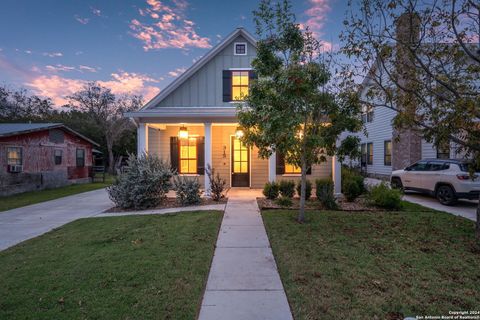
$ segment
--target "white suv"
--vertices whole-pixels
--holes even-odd
[[[454,205],[459,198],[475,200],[479,199],[480,189],[480,173],[475,173],[472,178],[469,173],[469,162],[458,160],[427,159],[416,162],[403,170],[392,171],[391,182],[392,187],[428,193],[435,196],[443,205]]]

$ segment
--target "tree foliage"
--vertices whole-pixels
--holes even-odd
[[[339,149],[337,141],[341,133],[346,130],[354,132],[361,128],[361,124],[357,116],[360,111],[356,94],[352,92],[335,94],[328,90],[327,85],[331,76],[320,52],[320,44],[308,30],[303,30],[296,21],[289,1],[274,3],[269,0],[262,0],[254,15],[258,39],[257,46],[257,57],[251,62],[258,79],[252,84],[244,105],[239,106],[239,122],[244,131],[244,143],[258,147],[260,156],[264,158],[270,157],[274,151],[284,154],[286,162],[302,168],[302,191],[299,221],[304,220],[306,170],[310,165],[327,161],[327,157],[336,154],[341,150],[348,152],[348,148]],[[345,140],[352,142],[356,138],[350,137]]]
[[[139,109],[142,104],[142,97],[133,95],[129,96],[128,95],[119,97],[114,95],[111,90],[102,86],[95,82],[91,82],[86,84],[82,90],[75,93],[69,97],[71,107],[82,112],[86,113],[89,117],[101,131],[104,137],[110,166],[110,171],[113,172],[114,157],[113,148],[116,143],[120,141],[126,131],[133,131],[133,123],[122,115],[126,112]]]

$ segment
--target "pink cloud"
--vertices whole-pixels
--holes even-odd
[[[49,71],[56,72],[62,71],[64,72],[75,71],[76,69],[75,67],[62,65],[63,64],[59,64],[55,65],[48,65],[44,68]]]
[[[50,52],[45,52],[44,51],[43,56],[47,56],[52,58],[55,57],[61,57],[64,55],[60,52],[54,52],[48,53]]]
[[[154,49],[175,48],[185,49],[189,47],[204,48],[211,48],[210,39],[207,37],[202,37],[198,35],[195,29],[195,23],[187,18],[185,12],[189,4],[184,0],[172,0],[173,6],[166,5],[162,2],[158,0],[147,0],[148,7],[144,9],[139,9],[140,16],[145,16],[149,15],[154,21],[142,22],[136,19],[131,20],[130,26],[133,36],[143,42],[143,47],[145,51]]]
[[[305,14],[308,18],[304,25],[309,27],[312,32],[318,37],[321,33],[327,19],[327,14],[332,10],[329,4],[329,0],[309,0],[310,7],[305,12]]]
[[[76,20],[80,23],[84,25],[87,24],[88,24],[89,20],[89,18],[83,18],[77,15],[74,16],[75,20]]]
[[[168,72],[168,75],[172,77],[176,77],[180,75],[181,74],[186,71],[186,68],[184,67],[180,68],[178,68],[172,71]]]
[[[38,95],[46,97],[50,97],[56,106],[61,106],[68,103],[67,97],[77,91],[81,90],[88,80],[70,78],[64,77],[55,74],[53,75],[46,75],[34,76],[24,84],[33,90]],[[112,90],[113,93],[118,95],[131,94],[142,95],[145,100],[149,100],[155,96],[161,90],[151,83],[158,83],[158,80],[143,74],[125,72],[124,70],[111,74],[111,79],[104,81],[98,81],[99,84]]]
[[[79,70],[84,71],[93,72],[97,72],[97,68],[92,67],[83,65],[80,65],[78,68]]]

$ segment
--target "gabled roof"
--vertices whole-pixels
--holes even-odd
[[[188,69],[171,83],[163,90],[156,96],[145,105],[141,110],[149,109],[153,107],[159,103],[171,93],[186,81],[196,72],[210,61],[220,52],[232,41],[238,36],[242,36],[245,38],[255,46],[257,42],[255,38],[247,31],[244,28],[240,27],[228,35],[225,39],[218,44],[212,49],[204,56],[196,62]]]
[[[34,132],[52,129],[62,129],[67,131],[93,144],[93,145],[100,146],[96,142],[73,130],[61,123],[0,123],[0,137],[5,137],[12,136]]]

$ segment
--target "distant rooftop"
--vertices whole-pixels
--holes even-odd
[[[44,130],[57,128],[61,128],[66,130],[97,146],[100,146],[96,142],[73,130],[61,123],[0,123],[0,137],[12,136],[15,135],[22,134]]]

